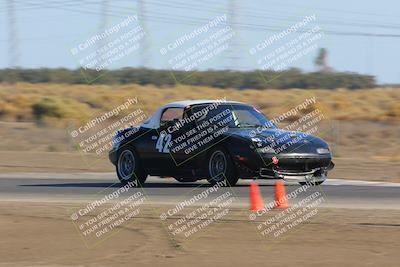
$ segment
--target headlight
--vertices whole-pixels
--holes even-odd
[[[317,148],[317,153],[320,154],[329,154],[330,152],[328,148]]]

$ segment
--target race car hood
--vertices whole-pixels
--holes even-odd
[[[244,138],[249,140],[258,148],[268,147],[274,149],[278,153],[317,153],[317,149],[329,149],[328,144],[321,139],[315,136],[308,134],[300,132],[286,131],[279,129],[268,129],[240,128],[230,130],[230,134],[235,135],[239,137]]]

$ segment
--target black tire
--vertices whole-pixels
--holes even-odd
[[[299,182],[299,184],[303,186],[304,185],[309,185],[316,186],[320,185],[325,181],[317,181],[319,182],[314,181],[311,181],[307,182]]]
[[[127,145],[119,149],[117,156],[116,169],[117,175],[119,179],[122,184],[133,183],[137,182],[137,186],[143,186],[148,176],[144,169],[141,167],[140,160],[135,150],[132,146]]]
[[[212,148],[208,154],[206,162],[207,178],[208,182],[212,185],[214,185],[220,182],[226,181],[225,186],[235,186],[239,179],[235,167],[229,154],[224,148],[220,147]]]

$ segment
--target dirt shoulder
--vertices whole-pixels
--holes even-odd
[[[144,207],[139,217],[119,228],[119,232],[91,248],[87,248],[70,218],[72,209],[79,208],[62,204],[43,204],[0,202],[0,228],[2,233],[0,243],[0,266],[125,266],[133,263],[137,266],[202,266],[207,265],[232,266],[232,262],[239,266],[257,265],[284,266],[397,266],[400,259],[398,251],[400,211],[320,209],[317,216],[313,217],[284,238],[278,240],[266,239],[260,236],[256,229],[256,223],[248,220],[243,214],[248,214],[248,210],[234,210],[220,221],[197,233],[195,238],[175,238],[171,236],[158,216],[157,207]]]
[[[97,157],[92,155],[83,155],[78,152],[40,152],[28,151],[24,152],[16,151],[0,151],[0,173],[32,172],[60,173],[92,172],[113,172],[115,169],[106,156]]]

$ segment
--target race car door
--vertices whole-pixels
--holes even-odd
[[[154,148],[154,152],[152,157],[154,160],[154,164],[152,168],[160,170],[164,174],[168,174],[172,175],[176,173],[178,165],[174,154],[170,150],[171,145],[175,140],[181,133],[181,131],[176,129],[175,126],[183,117],[184,112],[184,108],[178,107],[171,107],[165,109],[162,113],[160,120],[160,126],[157,130],[157,137]]]

